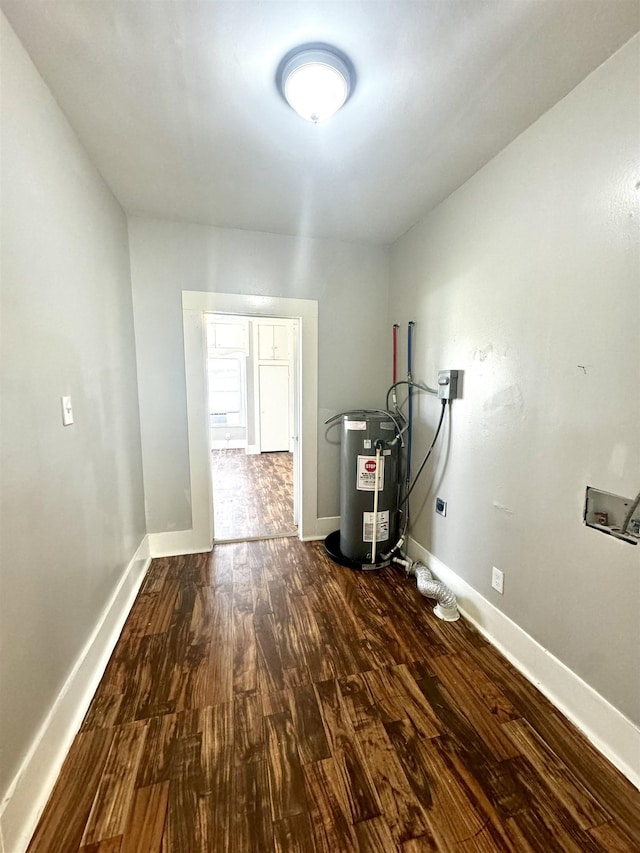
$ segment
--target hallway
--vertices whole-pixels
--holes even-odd
[[[416,853],[423,851],[637,851],[640,834],[640,794],[587,741],[466,622],[446,623],[437,620],[412,583],[392,569],[365,576],[329,562],[320,544],[280,539],[216,546],[213,553],[154,560],[29,849],[30,853],[158,853],[362,851]]]

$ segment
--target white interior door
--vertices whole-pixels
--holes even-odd
[[[259,369],[260,429],[260,452],[279,451],[288,451],[290,443],[289,384],[289,367],[285,365],[270,365],[260,364]]]

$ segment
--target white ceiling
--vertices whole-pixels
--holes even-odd
[[[92,158],[127,212],[213,225],[389,244],[461,184],[640,29],[640,0],[342,0],[338,2],[218,0],[0,0],[5,12]],[[315,126],[302,121],[277,94],[274,79],[279,60],[294,46],[313,40],[331,43],[350,56],[358,75],[355,93],[329,124]]]

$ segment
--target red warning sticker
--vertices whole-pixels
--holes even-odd
[[[377,464],[375,457],[358,455],[357,460],[357,476],[356,489],[366,491],[374,491],[375,487],[376,468]],[[378,492],[384,491],[384,458],[380,457],[380,468],[378,486]]]

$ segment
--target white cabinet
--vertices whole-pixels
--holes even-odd
[[[218,322],[214,321],[209,323],[208,334],[208,345],[210,349],[219,350],[232,350],[248,352],[248,338],[247,333],[248,329],[246,321],[228,322]]]
[[[288,325],[276,324],[266,324],[260,323],[258,326],[258,357],[260,361],[267,360],[280,360],[285,361],[289,359],[289,329]]]

